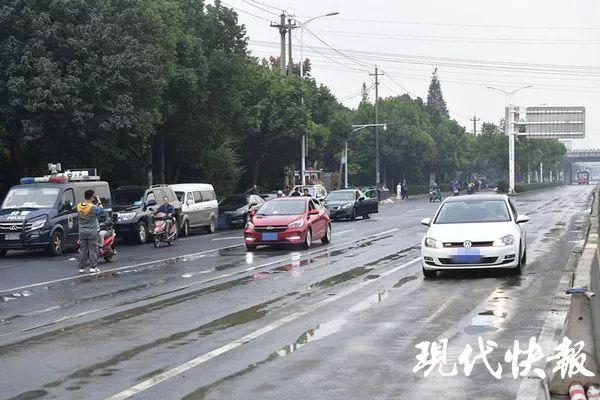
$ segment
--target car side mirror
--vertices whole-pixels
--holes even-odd
[[[529,217],[526,215],[518,215],[516,220],[517,224],[525,223],[529,221]]]
[[[422,219],[421,219],[420,223],[425,226],[431,226],[431,219],[429,218],[424,218]]]
[[[63,210],[72,210],[73,208],[73,204],[69,201],[65,201],[65,203],[63,205]]]
[[[308,215],[317,215],[319,214],[319,210],[315,209],[311,209],[310,211],[309,209]]]
[[[157,200],[148,200],[146,204],[147,207],[155,206],[157,204],[156,201]]]
[[[366,199],[362,196],[358,198],[358,201],[361,202],[365,200]]]

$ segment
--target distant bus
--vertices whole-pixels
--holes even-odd
[[[577,171],[577,182],[579,185],[584,184],[589,184],[589,182],[590,172],[587,170],[583,170],[581,171]]]

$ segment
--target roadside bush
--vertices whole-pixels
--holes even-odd
[[[515,191],[518,193],[534,190],[543,189],[563,185],[563,183],[561,182],[545,182],[543,183],[532,183],[528,184],[524,183],[519,183],[515,185]]]

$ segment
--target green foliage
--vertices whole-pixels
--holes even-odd
[[[448,117],[448,112],[445,100],[444,100],[440,84],[437,73],[437,67],[433,73],[431,82],[429,87],[427,99],[427,106],[431,113],[436,117]]]
[[[151,170],[156,182],[207,181],[214,184],[221,195],[256,185],[269,189],[282,187],[284,170],[299,170],[301,136],[308,136],[307,166],[338,172],[343,148],[348,140],[350,182],[355,185],[373,185],[375,170],[375,135],[372,127],[353,133],[350,125],[374,123],[374,106],[369,100],[367,85],[362,84],[362,99],[356,111],[343,107],[327,87],[318,83],[310,74],[310,60],[304,60],[305,78],[299,77],[299,63],[293,66],[290,75],[281,75],[277,59],[259,60],[248,54],[246,33],[233,10],[218,2],[206,6],[203,0],[83,0],[61,1],[37,0],[6,0],[0,10],[0,165],[4,180],[14,184],[22,174],[43,174],[46,163],[59,161],[66,167],[98,167],[104,177],[114,185],[143,182]],[[380,121],[387,123],[387,131],[379,130],[382,179],[389,188],[405,178],[411,187],[428,187],[429,174],[435,173],[438,183],[484,175],[491,181],[506,176],[508,142],[498,125],[483,123],[482,135],[475,138],[449,116],[436,72],[434,72],[426,104],[406,95],[379,100]],[[543,161],[545,169],[559,169],[564,161],[565,146],[554,140],[517,140],[517,171],[522,175]]]

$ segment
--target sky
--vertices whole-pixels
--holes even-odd
[[[472,132],[474,114],[478,119],[478,130],[482,122],[498,122],[503,116],[507,98],[503,93],[486,87],[490,86],[509,91],[532,84],[511,97],[511,104],[522,106],[586,106],[586,138],[572,141],[573,148],[600,148],[600,1],[594,0],[422,0],[418,1],[350,0],[222,0],[223,5],[235,8],[239,15],[239,21],[246,26],[251,53],[259,58],[279,54],[279,32],[269,24],[278,21],[282,9],[300,22],[331,12],[339,12],[339,15],[316,19],[305,26],[303,38],[303,55],[312,61],[312,74],[318,82],[328,86],[336,97],[349,107],[356,107],[360,99],[360,90],[363,82],[371,89],[375,79],[368,74],[374,72],[375,65],[384,72],[379,87],[380,98],[408,93],[425,99],[433,70],[437,68],[444,96],[452,118]],[[292,44],[294,61],[300,57],[300,29],[295,29]],[[369,93],[374,100],[374,89]]]

